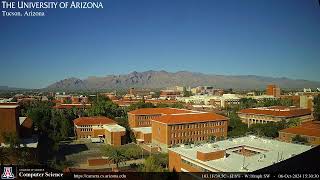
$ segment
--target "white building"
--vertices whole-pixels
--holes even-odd
[[[174,169],[178,172],[252,172],[285,160],[304,152],[312,148],[311,146],[283,142],[271,139],[260,138],[253,136],[247,136],[238,138],[220,141],[213,143],[207,143],[195,146],[196,145],[182,145],[178,147],[169,148],[169,171]]]

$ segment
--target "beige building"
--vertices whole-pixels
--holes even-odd
[[[125,143],[125,137],[126,129],[123,127],[119,125],[114,121],[106,117],[81,117],[74,120],[74,128],[75,134],[78,139],[89,139],[93,142],[104,142],[111,145],[117,146],[121,145]]]

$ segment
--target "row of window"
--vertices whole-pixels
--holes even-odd
[[[140,121],[139,120],[138,125],[151,125],[151,121]]]
[[[92,128],[83,128],[79,130],[82,132],[88,132],[92,131]]]
[[[146,115],[147,116],[138,116],[137,119],[140,120],[146,120],[155,118],[161,116],[159,115],[150,116]]]
[[[210,129],[199,131],[188,131],[184,132],[172,133],[171,136],[172,138],[177,137],[185,137],[195,135],[202,135],[220,132],[224,132],[224,128],[212,128],[214,129]]]
[[[249,122],[254,123],[266,123],[270,121],[263,120],[249,119]]]
[[[207,136],[203,136],[201,137],[196,137],[181,139],[174,139],[170,141],[171,146],[172,145],[179,144],[183,144],[191,142],[200,141],[204,141],[208,140],[209,137]]]
[[[92,125],[80,125],[81,128],[88,127],[92,127]]]
[[[223,121],[218,121],[220,122],[215,122],[199,123],[186,124],[182,125],[175,125],[171,126],[171,130],[177,130],[186,129],[201,128],[208,127],[219,126],[224,125],[225,122]]]

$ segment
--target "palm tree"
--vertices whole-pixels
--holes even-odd
[[[9,156],[10,155],[9,150],[8,152],[5,148],[1,148],[0,146],[0,163],[2,166],[5,162],[9,162],[10,161]]]
[[[122,154],[120,150],[116,149],[111,153],[110,157],[109,155],[109,160],[113,162],[113,164],[116,164],[116,167],[119,168],[119,164],[124,163],[126,161],[126,157]]]

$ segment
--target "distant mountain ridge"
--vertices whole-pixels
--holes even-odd
[[[97,77],[93,76],[82,80],[74,77],[65,79],[52,84],[46,87],[47,90],[92,90],[111,89],[135,87],[144,88],[162,88],[174,86],[190,86],[192,87],[205,85],[209,86],[213,86],[216,88],[250,89],[265,89],[267,84],[276,84],[283,88],[297,89],[306,88],[316,88],[320,87],[320,82],[314,81],[284,78],[286,77],[278,78],[250,75],[240,75],[236,76],[230,75],[217,75],[197,73],[186,71],[173,72],[161,71],[157,71],[149,70],[151,71],[139,72],[134,71],[128,74],[120,75],[110,75],[103,77]]]
[[[0,91],[11,91],[18,90],[22,90],[25,88],[20,88],[5,86],[0,86]]]

